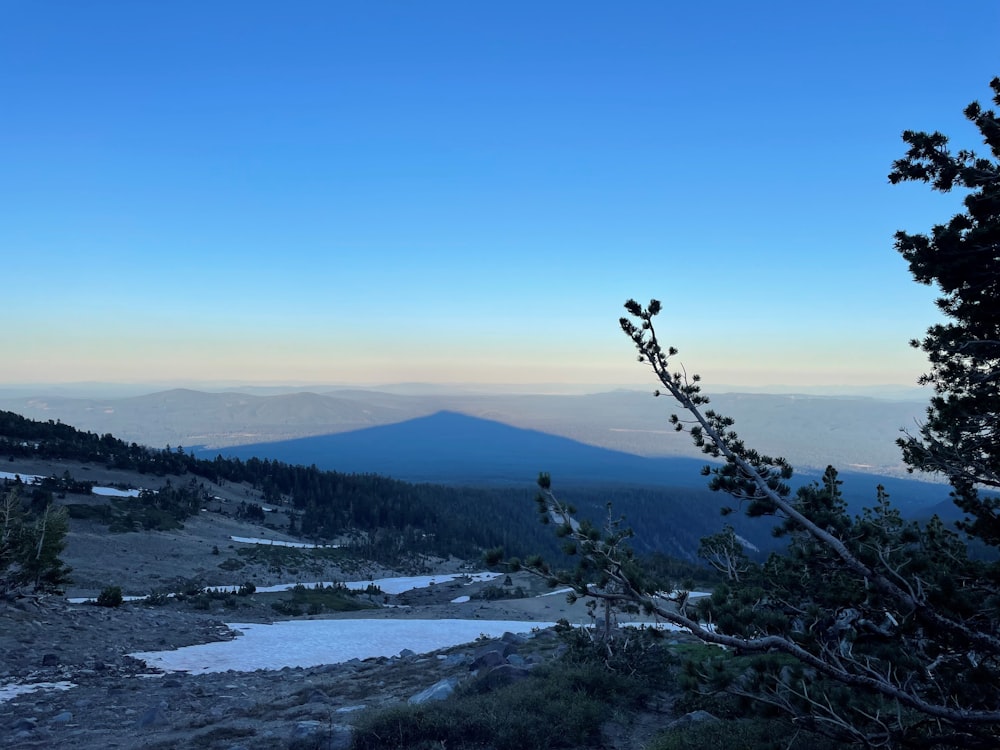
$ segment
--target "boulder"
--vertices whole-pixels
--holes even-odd
[[[460,682],[454,678],[446,678],[409,698],[408,703],[414,705],[418,705],[430,701],[438,701],[446,699],[454,692],[455,688]]]

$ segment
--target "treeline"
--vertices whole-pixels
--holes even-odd
[[[203,498],[193,480],[250,485],[267,504],[285,511],[291,521],[291,532],[319,542],[350,534],[360,554],[387,560],[412,552],[469,558],[479,557],[484,550],[502,547],[508,555],[521,556],[542,551],[553,557],[561,555],[558,543],[540,522],[535,510],[533,477],[525,477],[525,487],[472,488],[410,483],[372,474],[348,474],[265,459],[199,458],[181,448],[156,449],[76,429],[56,421],[40,422],[0,410],[0,453],[15,458],[67,459],[160,477],[187,475],[193,479],[172,485],[168,480],[160,490],[143,498],[141,515],[137,502],[125,528],[164,527],[162,512],[174,512],[180,519],[198,511]],[[713,497],[705,490],[664,490],[660,488],[592,486],[568,489],[582,516],[601,524],[607,518],[606,504],[643,530],[640,553],[657,550],[683,560],[683,576],[701,569],[695,555],[700,537],[717,530],[718,518],[703,505]],[[62,477],[61,486],[73,479]]]
[[[260,494],[265,503],[290,509],[294,530],[304,537],[325,541],[352,531],[366,553],[384,558],[410,551],[475,558],[486,548],[502,546],[520,554],[538,548],[553,549],[555,544],[533,516],[532,489],[465,489],[426,484],[412,484],[376,475],[347,474],[263,459],[199,458],[181,448],[156,449],[123,441],[110,434],[100,435],[83,431],[57,421],[37,422],[11,412],[0,411],[0,453],[15,458],[74,460],[159,477],[192,475],[215,483],[247,484]],[[165,505],[184,515],[196,512],[201,501],[183,484],[144,498],[146,504],[157,506]],[[65,477],[46,481],[47,489],[61,491],[70,479]],[[179,491],[184,497],[180,503],[171,502]],[[137,519],[136,528],[146,525]]]

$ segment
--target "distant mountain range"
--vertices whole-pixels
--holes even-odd
[[[59,420],[99,434],[111,433],[126,440],[157,447],[184,445],[215,449],[333,435],[406,422],[446,411],[570,439],[591,446],[646,457],[699,457],[687,436],[674,434],[667,420],[674,407],[664,399],[654,399],[649,391],[616,391],[583,395],[440,393],[399,393],[344,389],[321,393],[302,392],[268,395],[176,389],[124,398],[72,398],[56,395],[0,397],[0,407],[36,420]],[[925,403],[856,397],[723,393],[712,398],[712,407],[735,418],[740,437],[764,452],[787,457],[797,468],[821,470],[829,463],[843,469],[899,477],[907,476],[894,441],[902,428],[913,428],[923,415]]]

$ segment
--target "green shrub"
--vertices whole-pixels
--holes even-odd
[[[96,600],[96,605],[101,607],[116,608],[122,605],[123,601],[122,589],[118,586],[108,586],[101,591]]]
[[[199,581],[194,579],[185,579],[180,582],[178,594],[183,596],[190,597],[196,596],[204,592],[205,588],[203,584]]]
[[[65,505],[70,518],[80,520],[96,520],[104,523],[109,524],[112,518],[113,510],[109,505],[101,505],[81,504],[75,503]]]
[[[250,596],[256,592],[256,587],[254,583],[247,581],[238,588],[237,595],[243,597]]]
[[[271,603],[271,608],[280,614],[285,616],[296,617],[302,615],[302,610],[300,606],[292,601],[283,600]]]
[[[680,727],[660,734],[649,744],[649,750],[717,750],[721,748],[751,748],[757,750],[835,750],[842,746],[832,740],[801,729],[779,719],[741,719],[708,722]]]
[[[206,593],[202,593],[190,598],[190,604],[195,610],[207,611],[211,609],[211,604],[212,598]]]
[[[306,608],[310,614],[318,614],[324,611],[336,612],[353,611],[373,608],[375,605],[359,597],[359,592],[350,590],[341,584],[326,586],[319,584],[312,588],[297,583],[291,591],[290,603],[301,612],[302,608]]]
[[[513,589],[495,585],[490,585],[483,588],[477,593],[470,598],[475,599],[479,599],[489,601],[508,599],[518,599],[525,598],[526,594],[523,588],[519,586]]]
[[[591,658],[582,651],[575,656],[537,667],[521,680],[492,690],[487,681],[480,679],[466,684],[450,700],[413,706],[398,706],[362,716],[355,732],[354,747],[358,750],[397,748],[491,748],[495,750],[520,750],[524,748],[573,748],[598,745],[601,737],[601,726],[617,710],[640,706],[650,694],[650,684],[642,677],[609,671],[597,658]]]
[[[170,598],[166,593],[153,591],[142,600],[147,606],[161,606],[165,605],[169,602]]]

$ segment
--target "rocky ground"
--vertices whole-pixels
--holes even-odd
[[[477,647],[450,649],[437,654],[371,659],[308,669],[285,669],[277,672],[225,673],[194,676],[181,673],[158,674],[126,654],[143,649],[162,649],[233,637],[223,623],[211,616],[171,608],[134,605],[110,609],[45,600],[22,603],[3,612],[5,626],[0,644],[4,659],[0,682],[12,680],[75,685],[67,690],[50,689],[26,693],[0,705],[0,733],[6,733],[5,748],[71,748],[78,750],[143,747],[266,748],[294,746],[293,740],[310,740],[320,747],[347,746],[351,716],[358,709],[404,701],[445,679],[461,680],[468,676]]]
[[[108,748],[203,748],[226,750],[262,748],[346,748],[350,745],[352,724],[363,710],[408,701],[428,689],[447,690],[488,668],[523,669],[558,654],[565,647],[552,630],[542,630],[528,638],[508,636],[502,641],[481,641],[428,654],[375,658],[313,668],[260,672],[230,672],[201,675],[156,672],[127,654],[142,650],[159,650],[234,637],[217,614],[191,611],[181,603],[155,607],[133,602],[116,609],[70,604],[56,597],[22,599],[1,608],[0,683],[23,682],[74,685],[68,689],[46,689],[24,693],[0,704],[0,746],[7,748],[72,748],[76,750],[104,750]],[[249,602],[236,613],[240,621],[269,619],[268,608]],[[522,615],[514,601],[486,605],[483,616]],[[422,617],[433,616],[436,604],[427,603],[395,612]],[[617,747],[632,747],[626,737]],[[438,600],[454,592],[440,591]]]
[[[365,709],[402,703],[431,688],[447,689],[489,669],[520,670],[558,654],[564,645],[549,629],[527,640],[508,636],[506,644],[482,641],[427,654],[368,659],[311,668],[207,674],[160,673],[128,655],[134,652],[164,650],[235,637],[224,622],[269,622],[280,618],[271,605],[283,594],[258,594],[209,604],[170,600],[157,606],[135,601],[114,609],[69,602],[61,596],[30,597],[0,602],[0,685],[48,683],[57,687],[21,693],[0,703],[0,747],[93,750],[112,748],[207,748],[211,750],[270,748],[347,748],[352,726]],[[63,559],[74,569],[67,595],[95,597],[105,586],[120,586],[127,596],[172,591],[182,586],[266,585],[300,582],[366,580],[382,577],[475,570],[478,566],[457,560],[415,560],[396,571],[347,557],[336,551],[306,551],[233,542],[232,536],[291,540],[278,528],[246,523],[232,517],[224,502],[185,522],[183,530],[112,534],[97,522],[73,519]],[[376,604],[394,606],[318,616],[347,617],[504,620],[585,623],[591,620],[582,601],[570,606],[562,595],[539,597],[546,589],[542,582],[523,573],[507,589],[523,588],[526,597],[453,603],[459,595],[473,595],[486,584],[448,583],[381,598]],[[642,732],[609,732],[609,747],[632,750],[641,747]],[[213,487],[232,504],[246,493],[242,487]],[[66,466],[17,466],[17,471],[53,474]],[[121,481],[121,476],[93,476],[96,481]]]

